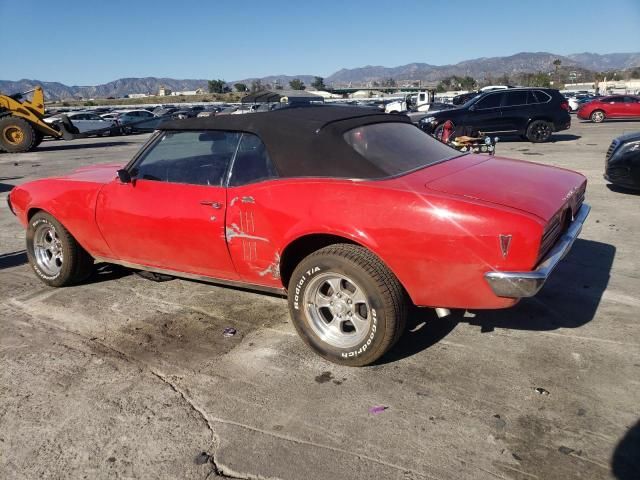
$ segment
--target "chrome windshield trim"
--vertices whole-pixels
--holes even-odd
[[[534,296],[539,291],[558,264],[567,254],[580,233],[591,208],[588,204],[583,203],[566,232],[561,236],[535,270],[526,272],[510,272],[494,271],[485,273],[485,278],[497,296],[511,298],[521,298]]]

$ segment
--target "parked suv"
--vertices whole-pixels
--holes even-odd
[[[517,134],[533,142],[546,142],[554,132],[570,128],[571,121],[568,102],[557,90],[542,88],[514,88],[512,89],[487,92],[473,98],[458,108],[439,112],[427,116],[419,122],[419,126],[428,133],[439,135],[448,120],[453,124],[454,136],[465,135],[475,136],[479,134]]]

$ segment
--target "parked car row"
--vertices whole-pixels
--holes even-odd
[[[114,120],[109,118],[104,118],[93,112],[71,112],[67,114],[62,113],[45,118],[44,121],[49,124],[54,125],[64,122],[62,115],[66,115],[71,122],[72,125],[82,134],[89,132],[94,132],[98,136],[108,136],[117,132],[118,123]]]

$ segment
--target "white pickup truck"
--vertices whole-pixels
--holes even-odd
[[[434,99],[434,93],[431,91],[419,91],[415,94],[407,94],[404,99],[388,103],[385,107],[385,113],[398,113],[410,111],[415,112],[427,112]]]

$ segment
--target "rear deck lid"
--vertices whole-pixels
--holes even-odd
[[[491,157],[490,159],[426,183],[427,188],[437,191],[492,203],[518,209],[535,215],[547,222],[568,203],[574,214],[584,194],[587,179],[579,173],[555,167],[528,162],[497,157]]]

